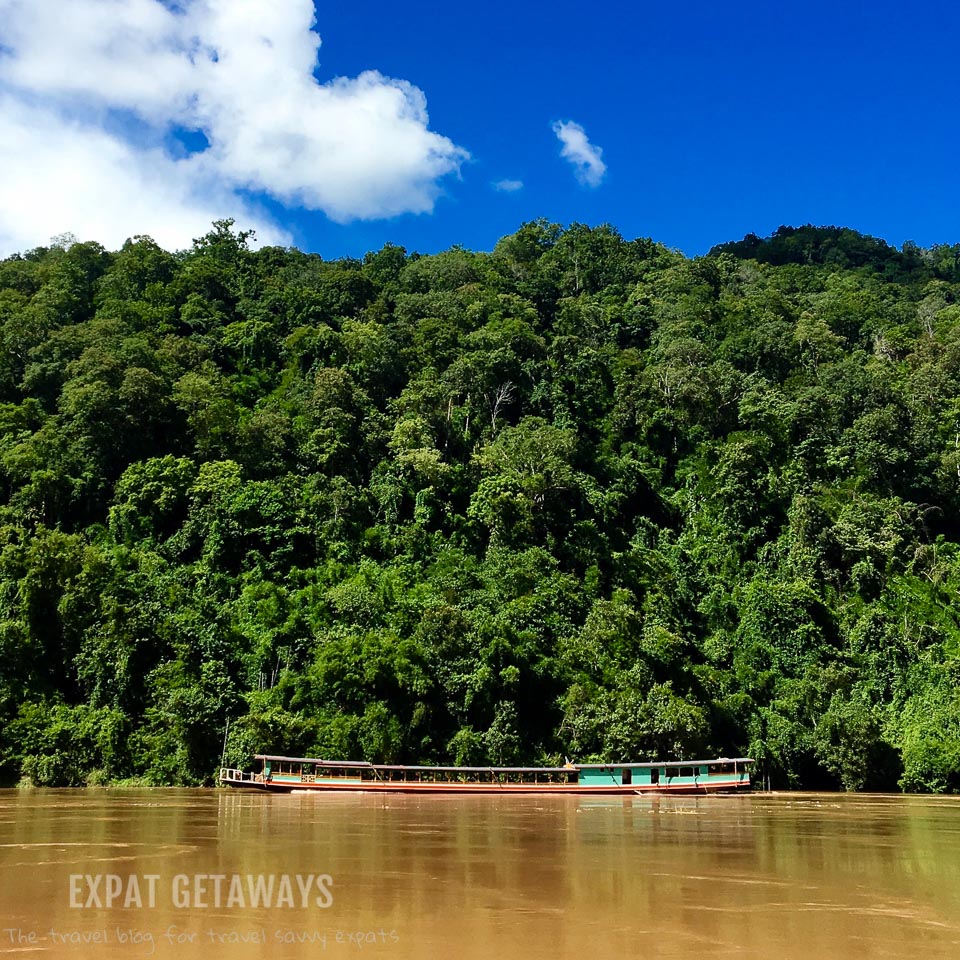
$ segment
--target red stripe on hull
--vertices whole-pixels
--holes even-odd
[[[573,784],[541,785],[528,784],[414,783],[311,784],[307,783],[249,782],[235,783],[227,782],[231,786],[280,792],[421,793],[512,795],[632,795],[655,794],[701,794],[749,789],[751,783],[738,781],[714,782],[703,784],[605,786],[586,786]]]

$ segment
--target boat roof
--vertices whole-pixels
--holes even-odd
[[[578,768],[573,765],[566,767],[516,767],[468,766],[412,765],[390,764],[374,764],[364,761],[335,761],[322,759],[279,756],[271,755],[255,755],[255,759],[294,763],[301,763],[330,768],[341,768],[345,767],[384,770],[459,772],[501,772],[505,771],[516,772],[569,772]]]
[[[572,763],[567,766],[549,767],[545,766],[529,767],[407,765],[395,764],[375,764],[365,761],[338,761],[315,758],[294,757],[257,754],[254,759],[268,761],[308,764],[328,768],[339,767],[363,768],[392,771],[474,772],[570,772],[571,770],[620,768],[624,769],[651,768],[666,766],[691,766],[721,763],[750,763],[755,762],[750,758],[716,758],[705,760],[676,760],[632,763],[616,761],[584,764]]]

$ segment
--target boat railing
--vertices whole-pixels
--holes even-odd
[[[220,767],[219,778],[220,782],[231,782],[235,783],[254,782],[263,779],[257,774],[235,768],[230,768]]]
[[[564,784],[576,779],[577,771],[572,768],[522,768],[372,765],[363,771],[362,777],[364,781],[378,781],[384,783],[474,783],[504,786],[513,785]]]

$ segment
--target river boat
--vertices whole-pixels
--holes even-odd
[[[255,756],[261,767],[256,773],[225,767],[220,769],[220,782],[226,786],[266,791],[455,794],[575,794],[579,795],[696,794],[744,791],[750,788],[750,758],[630,763],[569,763],[556,767],[411,766],[266,755]]]

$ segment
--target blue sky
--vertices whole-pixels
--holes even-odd
[[[692,255],[751,231],[765,236],[784,223],[844,224],[898,244],[960,242],[956,179],[958,79],[954,46],[960,12],[949,4],[833,3],[572,4],[401,5],[373,0],[362,5],[317,4],[311,32],[309,0],[257,5],[186,0],[175,14],[155,0],[35,0],[24,9],[0,0],[0,167],[15,171],[0,188],[0,254],[66,231],[116,247],[131,233],[151,233],[166,246],[182,246],[213,216],[233,216],[268,242],[286,242],[330,257],[361,254],[391,242],[428,253],[456,244],[484,250],[528,219],[613,224],[625,237],[649,236]],[[587,183],[561,154],[558,122],[581,127],[605,168]],[[69,46],[46,24],[62,22],[70,9],[78,17]],[[48,188],[62,175],[84,199]],[[510,191],[493,188],[501,180],[523,185]],[[42,195],[35,186],[39,169],[48,187]],[[331,99],[329,84],[346,77]]]

